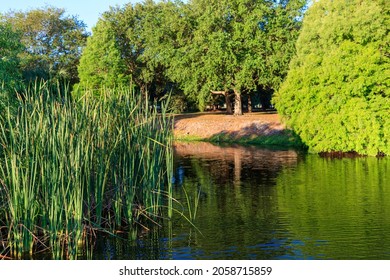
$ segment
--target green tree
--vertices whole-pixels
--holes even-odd
[[[166,74],[166,60],[171,57],[166,54],[173,51],[168,39],[171,35],[168,25],[173,22],[171,18],[174,14],[176,4],[169,2],[156,2],[149,0],[141,4],[128,4],[122,7],[113,7],[102,15],[97,25],[93,30],[93,34],[89,39],[81,59],[79,68],[80,86],[98,88],[104,86],[112,87],[118,85],[129,85],[130,82],[137,87],[145,97],[152,99],[157,96],[161,96],[171,86]]]
[[[20,42],[20,34],[13,31],[11,26],[5,23],[0,21],[0,119],[7,110],[5,109],[10,107],[9,105],[14,103],[15,99],[15,90],[18,86],[21,81],[21,74],[19,70],[19,61],[18,57],[19,53],[24,49]]]
[[[143,53],[147,50],[145,37],[151,29],[145,30],[144,26],[147,20],[153,19],[152,14],[154,11],[154,2],[148,1],[143,4],[128,4],[122,7],[111,7],[110,10],[104,13],[93,30],[93,34],[89,39],[81,59],[79,69],[80,81],[80,85],[96,88],[104,86],[111,87],[121,85],[128,85],[132,81],[145,95],[150,89],[151,85],[156,78],[158,74],[155,67],[147,66],[146,56],[142,57]]]
[[[275,98],[276,107],[285,120],[298,134],[313,152],[354,151],[361,154],[376,155],[381,153],[390,154],[390,38],[389,32],[390,20],[388,1],[382,0],[323,0],[314,2],[304,19],[302,31],[297,42],[297,55],[293,60],[286,80]]]
[[[12,30],[12,27],[8,24],[0,21],[0,88],[7,88],[9,89],[15,86],[21,79],[21,74],[19,70],[19,61],[18,56],[22,50],[23,47],[20,42],[20,34]]]
[[[93,29],[93,35],[88,38],[86,46],[81,57],[78,69],[80,80],[80,86],[87,88],[98,89],[102,87],[112,87],[127,84],[129,81],[128,70],[121,52],[118,40],[117,39],[118,37],[113,28],[113,23],[108,19],[108,15],[106,12],[99,20],[97,24]]]
[[[172,89],[172,80],[169,76],[167,69],[171,64],[176,50],[181,43],[184,37],[190,36],[190,32],[186,29],[186,16],[183,12],[182,7],[183,3],[178,1],[165,1],[155,2],[151,0],[146,0],[142,6],[142,10],[139,14],[141,31],[139,34],[142,41],[142,52],[140,52],[139,61],[142,66],[140,75],[145,84],[149,84],[156,93],[160,95],[168,88]]]
[[[35,78],[65,80],[70,81],[72,84],[78,81],[77,68],[83,47],[89,34],[86,30],[86,25],[75,16],[66,16],[64,9],[49,7],[30,10],[25,12],[21,11],[14,11],[3,15],[3,19],[14,27],[12,28],[22,34],[21,41],[25,47],[25,51],[20,56],[20,66],[24,77],[26,81],[35,80]]]
[[[260,85],[265,88],[277,88],[287,71],[288,64],[294,51],[294,44],[299,31],[300,20],[306,1],[272,1],[230,0],[216,1],[192,0],[180,15],[186,15],[187,22],[185,30],[192,30],[192,35],[179,42],[181,43],[170,63],[169,72],[172,79],[180,83],[185,93],[198,99],[199,107],[204,107],[205,103],[210,96],[210,90],[216,90],[224,92],[233,91],[235,98],[235,114],[242,115],[242,92],[253,90]]]
[[[228,91],[233,91],[236,102],[236,114],[242,114],[241,98],[242,92],[258,88],[277,88],[287,71],[287,67],[294,50],[295,40],[299,31],[300,23],[305,0],[264,1],[244,0],[233,0],[215,1],[195,0],[185,3],[178,1],[166,1],[156,2],[148,0],[141,4],[112,8],[102,16],[98,25],[84,52],[79,69],[81,84],[104,85],[109,86],[131,80],[145,93],[160,93],[173,85],[178,85],[189,99],[197,102],[199,108],[203,109],[211,97],[211,90],[223,91],[228,99]]]

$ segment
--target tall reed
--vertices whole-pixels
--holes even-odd
[[[102,89],[98,96],[90,91],[83,92],[76,101],[72,99],[68,90],[61,87],[54,89],[50,85],[38,83],[20,95],[16,114],[9,109],[0,118],[0,242],[0,254],[16,258],[30,257],[38,251],[48,251],[54,259],[77,258],[90,233],[96,230],[112,231],[129,229],[136,223],[156,220],[161,214],[162,207],[171,191],[172,161],[172,141],[171,122],[165,112],[165,106],[159,114],[134,91],[128,89],[114,90]]]

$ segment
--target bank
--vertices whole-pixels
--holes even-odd
[[[279,115],[274,111],[248,113],[241,116],[228,115],[221,112],[210,112],[202,113],[180,114],[174,116],[174,136],[176,141],[204,141],[218,143],[229,143],[246,144],[268,146],[274,146],[290,148],[302,148],[304,147],[298,136],[297,136],[283,124]]]

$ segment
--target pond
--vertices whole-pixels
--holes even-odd
[[[275,150],[252,147],[230,146],[223,147],[207,143],[175,143],[174,204],[175,211],[171,220],[164,220],[161,225],[146,230],[133,238],[120,239],[107,237],[100,239],[95,248],[94,259],[204,259],[208,260],[223,259],[265,259],[269,260],[282,259],[390,259],[390,160],[386,158],[349,158],[337,159],[323,158],[317,155],[302,154],[293,150]]]

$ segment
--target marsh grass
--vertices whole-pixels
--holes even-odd
[[[38,84],[19,94],[16,113],[9,107],[0,118],[0,255],[15,258],[30,258],[39,252],[44,252],[54,259],[75,259],[85,251],[85,247],[98,230],[113,233],[118,230],[124,231],[129,230],[137,224],[157,223],[167,202],[171,205],[172,147],[172,123],[166,115],[163,107],[161,113],[156,112],[133,91],[127,89],[115,90],[104,89],[98,94],[87,91],[77,94],[77,100],[72,99],[68,89],[60,87],[54,88],[44,83]]]

